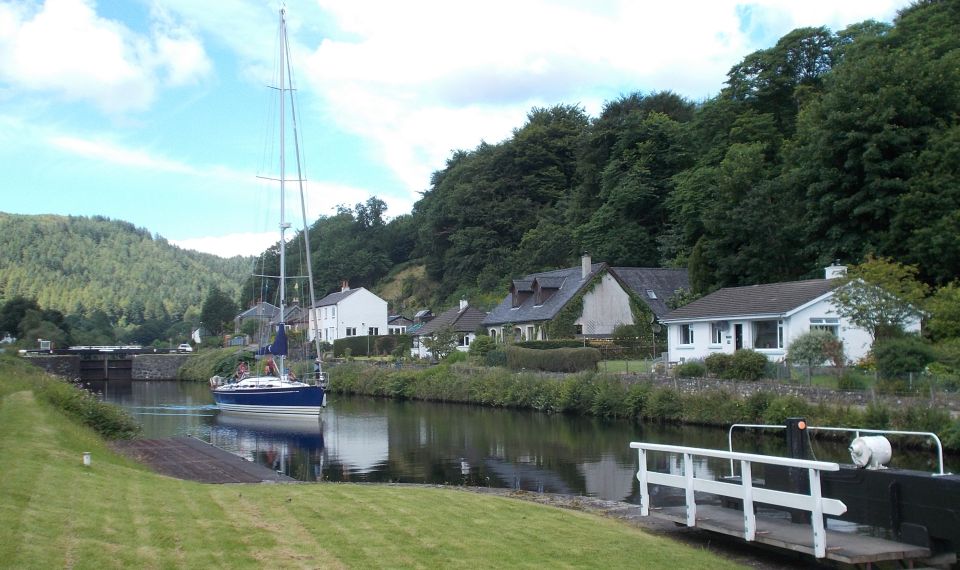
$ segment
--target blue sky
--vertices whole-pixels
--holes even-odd
[[[388,216],[406,213],[453,151],[508,138],[535,105],[580,104],[592,117],[621,94],[669,89],[697,101],[720,91],[728,69],[749,53],[769,46],[794,27],[826,25],[835,31],[864,19],[891,21],[908,0],[655,2],[638,0],[488,0],[483,2],[431,1],[293,0],[286,2],[306,166],[308,215],[312,219],[376,195],[388,204]],[[275,175],[265,161],[279,2],[253,0],[0,0],[0,211],[26,214],[99,215],[134,223],[185,247],[222,255],[255,254],[278,239],[267,189],[257,177]]]

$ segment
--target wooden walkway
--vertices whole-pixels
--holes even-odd
[[[864,564],[894,560],[912,560],[930,557],[930,549],[878,538],[828,530],[826,530],[827,559],[849,564]],[[809,524],[793,524],[786,520],[762,518],[758,516],[756,520],[757,528],[755,542],[806,554],[814,555],[812,532]],[[737,537],[743,537],[744,524],[742,511],[723,507],[697,504],[696,528]],[[650,516],[666,519],[681,524],[686,524],[686,508],[682,506],[650,508]]]
[[[274,482],[295,482],[292,478],[280,474],[264,466],[249,461],[212,445],[191,437],[177,437],[165,439],[153,439],[118,441],[111,444],[115,450],[151,467],[158,473],[176,478],[207,483],[251,483]]]

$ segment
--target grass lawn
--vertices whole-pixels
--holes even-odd
[[[735,565],[710,554],[601,517],[508,499],[449,489],[343,484],[206,485],[162,477],[111,451],[99,437],[33,396],[30,373],[4,359],[0,359],[0,457],[4,458],[0,483],[0,567],[7,568],[367,568],[620,567],[727,568]],[[82,452],[92,451],[92,467],[82,466]]]

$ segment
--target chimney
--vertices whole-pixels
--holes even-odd
[[[461,312],[465,310],[468,306],[468,301],[465,299],[461,299],[459,302],[459,311]]]
[[[841,264],[839,260],[834,260],[832,264],[825,268],[825,279],[833,279],[845,276],[847,273],[847,267]]]
[[[345,279],[341,281],[341,292],[345,292],[350,290],[349,284],[348,280]]]
[[[585,279],[591,273],[592,267],[592,261],[589,252],[584,252],[581,259],[581,269],[582,279]]]

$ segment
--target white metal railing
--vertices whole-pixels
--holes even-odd
[[[743,500],[744,540],[754,541],[756,533],[756,519],[753,503],[758,502],[810,512],[815,557],[820,558],[826,557],[826,538],[824,522],[824,515],[840,516],[847,511],[846,505],[842,501],[823,497],[821,492],[820,471],[839,471],[838,463],[795,459],[710,449],[638,442],[631,442],[630,447],[638,450],[639,468],[637,474],[641,496],[641,516],[649,516],[650,504],[649,484],[655,484],[685,489],[686,525],[695,528],[697,508],[695,497],[695,491],[710,493]],[[754,463],[784,466],[809,470],[810,495],[753,487],[752,467]],[[726,459],[741,462],[741,484],[696,477],[693,468],[693,456]],[[683,455],[683,475],[677,475],[647,470],[647,452],[662,452]]]
[[[938,471],[935,476],[945,476],[944,465],[942,444],[937,434],[930,432],[925,432],[879,429],[851,428],[833,427],[807,426],[805,430],[815,430],[853,433],[855,438],[859,438],[861,433],[884,435],[893,435],[916,436],[930,438],[934,443],[937,450],[938,462]],[[786,429],[785,425],[737,424],[732,424],[728,431],[728,450],[733,452],[733,432],[735,428],[768,429]],[[730,475],[734,476],[734,463],[731,459],[730,466]]]

